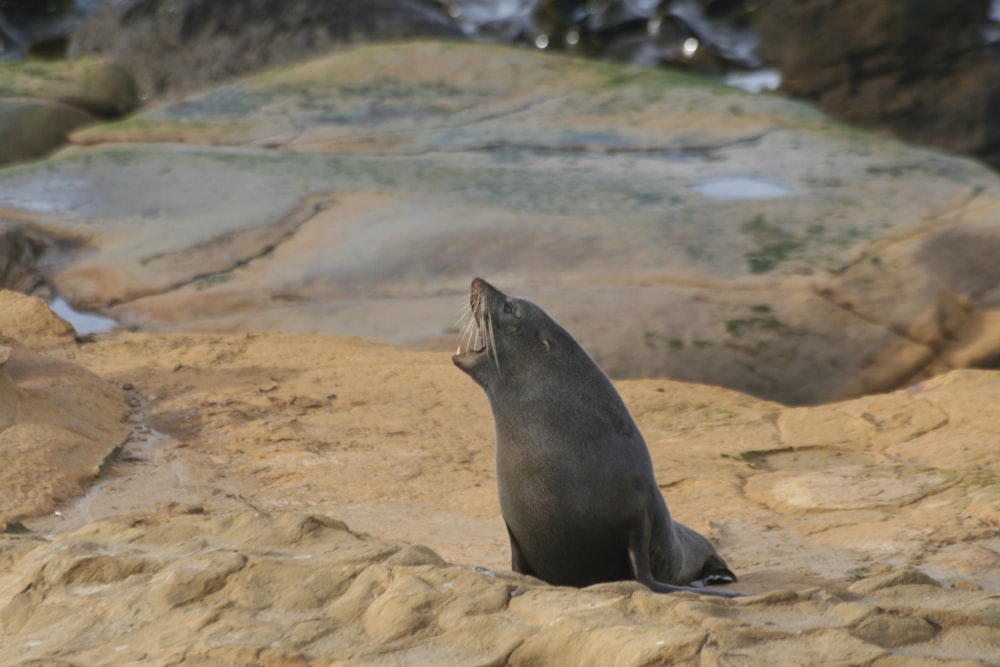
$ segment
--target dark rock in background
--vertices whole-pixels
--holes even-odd
[[[457,38],[463,35],[438,5],[420,0],[329,0],[323,3],[310,0],[251,0],[237,3],[214,0],[177,0],[167,3],[156,0],[136,0],[132,2],[105,4],[94,11],[72,35],[69,50],[71,57],[103,54],[127,66],[136,78],[142,97],[178,94],[270,66],[289,64],[349,42],[422,37]]]
[[[99,118],[119,117],[133,111],[138,104],[136,85],[129,72],[115,63],[90,59],[81,59],[72,61],[39,61],[5,62],[0,67],[0,165],[37,158],[64,144],[70,132]]]
[[[26,57],[60,58],[65,56],[67,36],[96,0],[0,0],[0,59],[15,59]]]
[[[861,126],[886,130],[905,140],[977,156],[995,168],[1000,167],[1000,60],[983,39],[990,8],[990,0],[965,0],[947,3],[909,0],[773,0],[760,4],[757,23],[763,55],[781,70],[783,92],[814,101],[833,115]]]
[[[138,80],[142,96],[174,96],[270,66],[288,64],[349,42],[429,36],[515,43],[652,66],[678,66],[714,76],[772,63],[780,70],[784,92],[813,101],[837,117],[862,126],[888,131],[907,141],[972,155],[1000,167],[1000,59],[990,51],[990,0],[939,3],[922,0],[772,0],[765,2],[690,0],[591,3],[578,0],[542,0],[516,4],[471,0],[377,0],[361,3],[342,0],[319,2],[264,0],[230,3],[207,0],[129,0],[99,5],[70,37],[70,55],[96,54],[111,57],[129,68]]]

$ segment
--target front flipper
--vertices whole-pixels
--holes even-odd
[[[513,571],[530,576],[537,576],[525,559],[521,550],[509,526],[505,523],[509,538],[511,549],[511,553],[512,567]]]
[[[653,577],[650,564],[649,551],[649,528],[644,523],[632,531],[629,541],[628,552],[631,574],[635,580],[645,585],[653,591],[659,593],[692,592],[704,595],[731,598],[744,596],[746,594],[730,591],[714,590],[698,586],[682,586],[662,583]],[[717,568],[710,569],[708,562],[701,573],[707,577],[719,577],[713,581],[729,583],[736,580],[736,576],[721,563],[721,569],[732,578],[728,580],[724,579],[724,574]]]

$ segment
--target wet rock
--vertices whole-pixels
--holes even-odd
[[[814,101],[833,115],[860,125],[888,131],[909,141],[974,155],[1000,168],[1000,114],[997,110],[1000,97],[1000,59],[986,48],[982,35],[990,5],[989,0],[968,0],[947,4],[894,0],[834,2],[827,0],[780,0],[760,4],[756,21],[765,58],[775,63],[782,74],[782,91]]]
[[[380,0],[358,3],[345,0],[318,3],[306,1],[260,0],[234,5],[206,0],[131,0],[127,2],[101,4],[72,34],[69,47],[70,56],[99,55],[122,63],[135,75],[142,97],[172,95],[201,88],[267,67],[287,64],[352,42],[421,37],[462,37],[438,5],[426,0]]]

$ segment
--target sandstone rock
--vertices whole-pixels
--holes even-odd
[[[43,299],[7,290],[0,290],[0,335],[17,340],[36,349],[42,347],[50,347],[54,345],[64,345],[74,338],[75,333],[71,325],[54,314]]]
[[[649,444],[657,475],[674,516],[709,535],[741,577],[735,588],[755,595],[731,600],[653,594],[631,581],[580,589],[556,588],[509,572],[508,546],[497,506],[489,406],[442,354],[391,349],[359,341],[296,335],[158,335],[117,332],[83,345],[58,337],[43,359],[11,343],[10,382],[0,383],[0,417],[53,426],[97,422],[102,384],[82,389],[66,370],[48,384],[37,380],[38,370],[85,369],[129,391],[131,435],[118,461],[83,498],[60,505],[61,516],[26,516],[27,534],[0,535],[0,664],[169,664],[183,661],[207,665],[372,663],[499,664],[574,663],[640,665],[702,661],[746,665],[841,663],[846,664],[989,664],[997,648],[1000,496],[996,487],[996,422],[990,402],[1000,383],[997,371],[956,371],[900,392],[811,408],[787,408],[721,388],[656,380],[621,382],[620,388]],[[6,450],[1,475],[32,480],[40,464]],[[805,505],[774,499],[775,480],[804,480]],[[46,480],[84,470],[88,463],[48,454]],[[24,413],[29,398],[60,406],[60,411]],[[0,479],[0,501],[10,501],[10,482]],[[36,380],[26,383],[23,368],[35,368]]]
[[[127,430],[121,422],[127,412],[124,398],[118,389],[79,366],[33,353],[10,339],[5,339],[3,359],[0,365],[0,453],[4,459],[0,471],[0,520],[13,521],[34,517],[52,510],[61,502],[82,494],[85,485],[95,478],[106,460],[125,439]]]
[[[923,618],[905,617],[897,617],[889,615],[882,615],[869,618],[857,627],[855,631],[857,637],[884,647],[893,647],[927,641],[935,636],[938,630],[933,624]]]
[[[5,61],[0,68],[0,164],[29,160],[46,154],[65,142],[69,131],[94,121],[94,117],[118,117],[134,110],[138,103],[135,83],[128,72],[112,62],[84,59],[71,62],[62,61],[46,62],[35,61],[19,62]]]
[[[246,501],[259,508],[337,508],[342,518],[364,530],[430,546],[447,560],[498,569],[509,568],[506,534],[498,517],[489,408],[443,354],[405,351],[317,336],[279,335],[198,336],[119,334],[50,352],[131,388],[140,405],[132,414],[139,431],[126,448],[108,493],[90,493],[83,512],[66,507],[64,519],[28,522],[28,526],[64,530],[127,508],[139,510],[181,497],[196,506],[238,508]],[[992,399],[998,381],[996,371],[963,371],[939,377],[910,390],[817,407],[791,409],[718,388],[662,380],[622,382],[620,388],[649,445],[658,478],[674,516],[711,537],[751,591],[760,592],[789,585],[847,587],[856,577],[898,576],[912,565],[944,584],[956,579],[989,588],[1000,555],[994,448],[998,435]],[[396,563],[410,566],[434,564],[434,558],[418,550],[401,552]],[[892,579],[891,586],[922,582]]]
[[[792,595],[768,605],[749,597],[736,602],[682,595],[656,596],[632,584],[598,586],[582,591],[550,587],[516,574],[494,575],[438,561],[417,566],[392,564],[397,548],[351,532],[342,523],[311,514],[246,512],[238,513],[161,513],[128,520],[100,521],[48,543],[27,542],[21,552],[8,557],[0,574],[0,655],[22,665],[59,658],[74,664],[165,664],[177,660],[214,666],[249,660],[269,664],[408,663],[525,665],[569,660],[576,664],[646,665],[710,660],[717,664],[836,663],[851,664],[890,658],[895,647],[904,646],[900,655],[930,662],[939,655],[988,662],[996,646],[989,611],[971,612],[966,623],[947,623],[936,642],[937,626],[901,606],[894,615],[879,614],[874,599],[852,601],[872,611],[864,620],[842,627],[829,627],[828,611],[844,603],[836,596],[824,599]],[[910,597],[901,587],[899,600],[926,605],[930,599],[942,611],[992,599],[987,592],[951,596],[947,590]],[[168,581],[185,580],[179,604],[158,605],[158,590]],[[332,575],[337,585],[317,588],[315,583]],[[712,630],[720,619],[731,621],[724,631]],[[297,592],[297,605],[279,604]],[[95,569],[95,561],[119,566]],[[309,539],[288,539],[303,532]],[[178,532],[191,537],[178,542]]]

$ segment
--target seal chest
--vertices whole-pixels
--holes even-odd
[[[581,586],[608,581],[635,579],[658,593],[686,590],[713,595],[732,596],[738,594],[704,588],[704,584],[731,583],[737,579],[704,536],[672,520],[656,482],[648,449],[625,404],[605,374],[570,335],[538,306],[525,299],[508,296],[477,277],[470,291],[470,317],[463,331],[464,344],[453,357],[453,362],[481,386],[489,399],[495,423],[498,493],[510,540],[513,569],[553,584]]]

